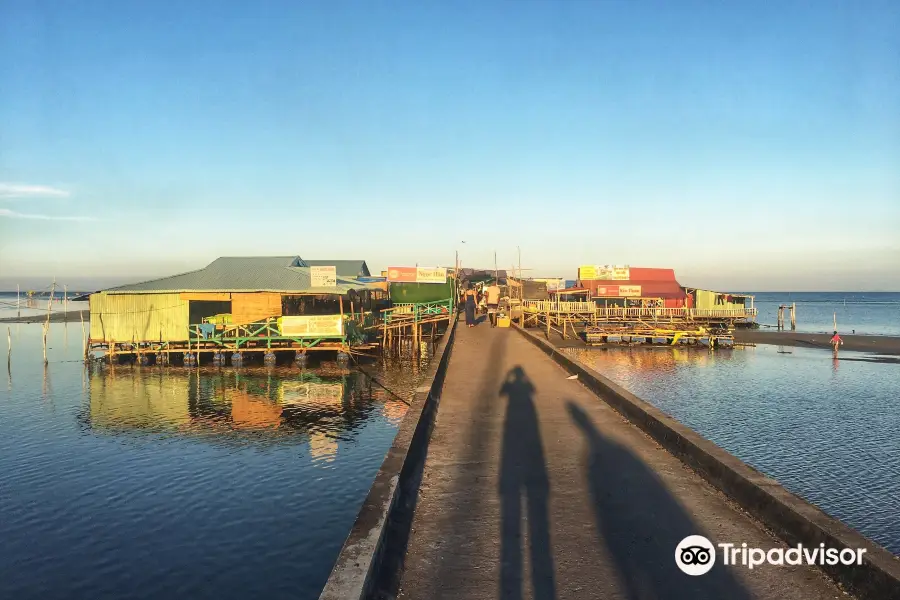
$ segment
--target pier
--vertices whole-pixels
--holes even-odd
[[[900,569],[892,555],[666,415],[560,354],[540,333],[481,325],[473,329],[460,326],[449,335],[452,351],[440,349],[440,365],[434,365],[436,383],[413,404],[337,562],[321,599],[344,598],[536,598],[818,599],[844,597],[843,585],[860,598],[895,598],[900,588]],[[688,535],[702,535],[715,542],[768,549],[795,545],[868,549],[863,566],[823,568],[805,565],[756,568],[717,566],[703,577],[688,577],[679,571],[674,560],[675,546]]]

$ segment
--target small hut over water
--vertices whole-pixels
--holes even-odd
[[[361,327],[367,311],[386,294],[382,288],[338,273],[368,271],[364,261],[318,261],[313,265],[297,256],[272,257],[220,257],[202,269],[168,277],[107,289],[90,296],[90,345],[107,345],[115,353],[115,343],[128,343],[132,350],[169,351],[192,346],[199,351],[207,350],[336,349],[346,350],[351,343],[362,341]]]

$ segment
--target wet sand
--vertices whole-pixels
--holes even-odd
[[[736,342],[746,343],[815,348],[830,350],[830,334],[819,334],[784,331],[765,331],[737,329],[734,334]],[[844,343],[839,350],[867,352],[872,354],[890,356],[900,356],[900,337],[893,336],[841,335]]]
[[[50,323],[80,322],[82,319],[82,314],[85,322],[89,321],[89,311],[85,310],[81,311],[75,310],[64,312],[51,312],[50,319]],[[0,323],[22,323],[29,324],[44,323],[47,319],[46,313],[43,315],[37,315],[22,317],[9,317],[0,319]]]

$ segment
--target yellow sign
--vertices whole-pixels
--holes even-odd
[[[593,265],[583,265],[578,268],[578,274],[580,280],[594,280],[599,279],[597,276],[597,267]]]
[[[280,317],[278,321],[282,336],[299,337],[341,337],[343,333],[343,321],[340,315],[316,315],[314,316],[288,316]]]
[[[619,287],[619,295],[622,297],[626,297],[641,296],[641,285],[623,285]]]
[[[630,270],[628,266],[596,265],[586,265],[579,267],[579,279],[584,280],[622,280],[627,281],[630,277]]]
[[[447,268],[428,268],[418,267],[416,274],[416,283],[446,283],[447,277]]]

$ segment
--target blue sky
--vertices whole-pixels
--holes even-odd
[[[366,258],[372,266],[452,264],[457,249],[464,265],[492,265],[495,249],[501,267],[511,266],[518,255],[533,274],[573,277],[579,263],[674,267],[684,284],[733,289],[900,290],[900,2],[577,2],[96,2],[76,2],[8,2],[0,4],[0,280],[46,276],[66,280],[148,277],[197,268],[222,255],[297,254],[311,258]]]

